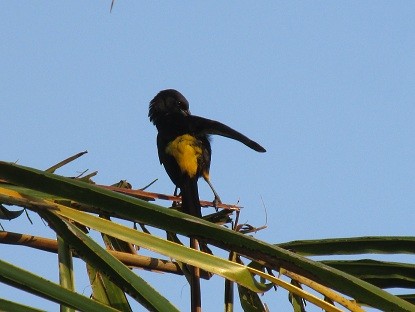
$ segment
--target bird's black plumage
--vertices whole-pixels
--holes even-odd
[[[189,110],[189,104],[185,97],[178,91],[172,89],[168,89],[159,92],[151,101],[149,107],[149,117],[151,122],[156,126],[158,131],[157,140],[157,146],[160,163],[164,165],[166,171],[174,184],[181,190],[183,211],[195,216],[201,217],[201,212],[197,185],[197,181],[201,176],[208,182],[215,194],[215,199],[220,200],[209,180],[209,172],[212,152],[209,140],[209,135],[219,135],[239,141],[257,152],[265,152],[265,149],[257,143],[233,129],[219,122],[201,117],[192,115]]]

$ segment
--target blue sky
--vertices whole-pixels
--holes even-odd
[[[3,129],[1,159],[39,168],[46,168],[75,153],[88,149],[88,154],[57,173],[72,176],[87,169],[100,171],[95,181],[101,184],[111,184],[125,178],[137,189],[158,178],[151,191],[171,194],[173,186],[158,160],[155,142],[156,130],[147,118],[148,103],[160,89],[176,88],[188,98],[192,113],[224,122],[257,141],[267,149],[267,153],[259,154],[234,141],[220,137],[213,137],[212,181],[224,202],[240,204],[244,207],[241,220],[260,227],[267,221],[268,228],[255,236],[274,243],[293,240],[370,235],[413,235],[415,160],[414,136],[415,100],[415,3],[408,1],[315,1],[311,2],[267,1],[256,3],[246,1],[174,2],[150,2],[116,1],[113,12],[109,13],[110,1],[27,2],[19,1],[0,2],[0,101],[2,109],[0,120]],[[57,279],[56,257],[35,251],[0,245],[1,258],[31,270],[35,265],[39,273],[53,280]],[[150,281],[183,310],[187,310],[188,291],[184,279],[177,279],[175,289],[165,287],[171,277],[160,275]],[[5,230],[49,236],[53,234],[33,214],[34,226],[24,218],[2,224]],[[204,284],[206,311],[222,310],[222,281],[218,278]],[[0,285],[1,296],[54,311],[56,306]],[[263,299],[273,311],[289,309],[286,293],[281,290]],[[199,184],[202,199],[213,199],[208,187],[202,180]],[[78,291],[88,294],[87,282],[79,280]],[[76,264],[82,272],[83,266],[80,262]]]

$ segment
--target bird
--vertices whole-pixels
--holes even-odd
[[[210,141],[210,135],[219,135],[240,141],[252,149],[259,152],[266,152],[263,147],[235,130],[217,121],[192,115],[189,109],[189,102],[179,91],[172,89],[161,90],[150,102],[148,117],[158,130],[157,139],[157,146],[159,159],[173,183],[179,188],[182,199],[182,211],[198,218],[202,217],[197,183],[199,178],[203,177],[211,188],[215,196],[214,203],[220,202],[219,196],[211,184],[209,174],[212,151]],[[197,267],[189,266],[191,297],[191,312],[201,311],[200,285],[200,277],[203,272]],[[190,248],[198,249],[209,254],[213,254],[205,242],[199,243],[197,239],[190,237]]]
[[[150,102],[148,117],[157,129],[157,145],[159,161],[164,167],[168,175],[177,188],[179,188],[182,199],[182,211],[188,214],[202,218],[197,182],[201,176],[207,182],[215,196],[214,203],[220,203],[220,197],[213,187],[209,175],[212,151],[210,140],[210,135],[218,135],[236,140],[256,151],[262,153],[267,151],[261,145],[221,122],[197,116],[190,113],[188,100],[178,91],[173,89],[161,90]]]

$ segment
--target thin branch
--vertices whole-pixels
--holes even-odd
[[[180,202],[182,197],[163,194],[144,191],[140,189],[135,189],[137,190],[115,187],[116,186],[97,185],[98,186],[110,190],[125,194],[137,198],[145,200],[152,200],[159,199],[171,201],[176,201]],[[240,210],[241,207],[235,205],[225,204],[219,203],[216,207],[231,210]],[[210,201],[200,201],[201,207],[214,207],[213,203]]]
[[[189,270],[191,274],[190,279],[191,304],[191,312],[201,312],[201,297],[200,276],[201,278],[200,269],[196,266],[189,266]],[[198,242],[195,238],[190,238],[190,247],[196,250],[198,250]]]
[[[179,275],[183,275],[183,274],[176,262],[150,257],[109,250],[107,251],[126,265],[130,267],[143,269],[151,271],[170,273]],[[53,253],[57,253],[58,247],[57,241],[54,239],[46,238],[32,235],[10,232],[0,232],[0,243],[5,244],[18,245],[32,248]],[[75,252],[74,256],[78,257]]]
[[[54,173],[57,169],[78,158],[82,156],[87,153],[87,151],[83,151],[83,152],[78,153],[60,162],[45,170],[47,172]]]
[[[347,299],[330,289],[316,282],[305,277],[287,270],[281,267],[280,273],[289,277],[295,280],[301,284],[305,285],[325,296],[338,303],[344,307],[351,311],[360,312],[364,312],[364,310],[357,304]]]

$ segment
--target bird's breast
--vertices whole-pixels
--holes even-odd
[[[185,134],[177,137],[172,141],[168,143],[165,150],[166,154],[173,156],[177,163],[182,173],[186,174],[191,178],[197,175],[200,159],[202,155],[202,144],[200,140],[193,136],[189,134]]]

